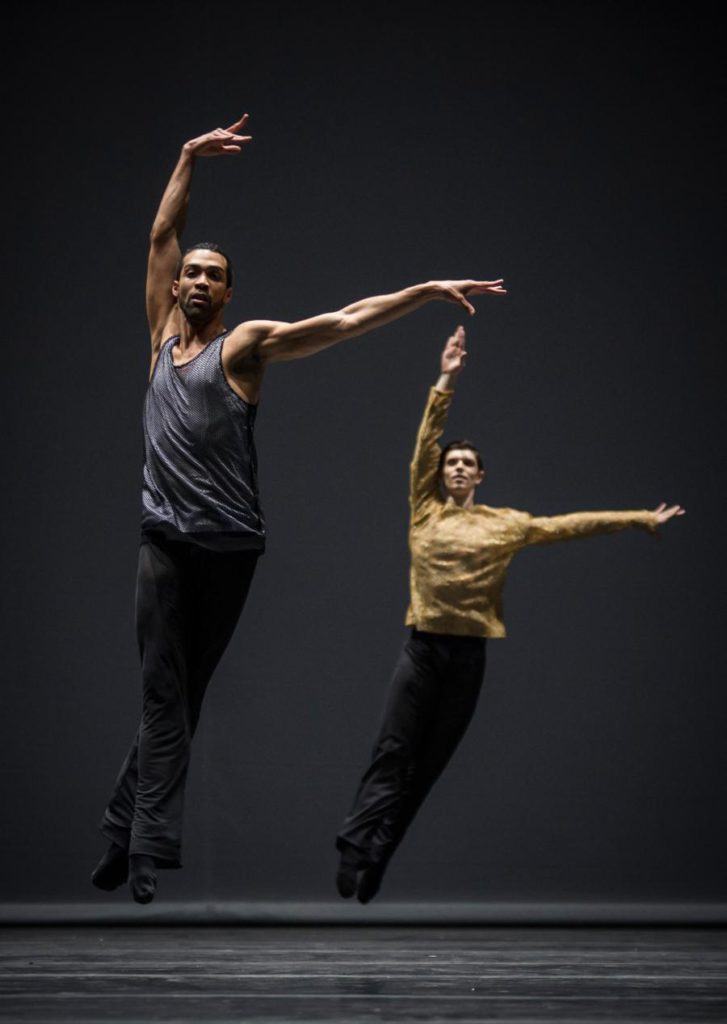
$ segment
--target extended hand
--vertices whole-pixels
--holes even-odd
[[[678,505],[668,507],[663,502],[653,510],[657,517],[657,521],[661,524],[664,523],[674,516],[680,516],[685,514],[685,509]]]
[[[434,282],[443,292],[443,298],[456,302],[463,306],[470,315],[474,315],[475,309],[467,300],[465,296],[469,295],[490,294],[506,294],[506,290],[503,286],[503,278],[492,281],[477,281],[473,280],[443,281]]]
[[[226,129],[218,128],[189,141],[185,144],[184,149],[190,154],[196,157],[201,156],[216,156],[241,152],[242,144],[250,142],[253,136],[237,134],[247,122],[249,116],[246,112],[241,118]]]
[[[441,374],[456,375],[466,363],[465,336],[465,332],[463,326],[458,326],[454,333],[449,338],[445,344],[441,358]]]

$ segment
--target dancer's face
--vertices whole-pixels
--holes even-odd
[[[190,252],[185,255],[178,280],[174,282],[172,290],[184,315],[192,324],[201,325],[213,321],[231,298],[232,291],[227,285],[227,264],[224,256],[211,250],[197,249]]]
[[[441,479],[446,494],[460,503],[466,502],[472,499],[475,489],[484,477],[484,470],[479,468],[476,452],[470,449],[455,449],[448,450],[441,471]]]

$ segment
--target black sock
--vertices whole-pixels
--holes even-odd
[[[98,888],[107,891],[113,891],[127,881],[129,870],[129,860],[127,850],[112,842],[94,870],[91,877],[92,884]]]
[[[132,854],[129,858],[129,884],[134,901],[143,904],[150,903],[154,898],[156,891],[157,877],[155,869],[155,860],[153,856],[141,854]]]

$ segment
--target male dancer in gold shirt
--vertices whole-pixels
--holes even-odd
[[[410,469],[410,604],[405,623],[413,628],[397,663],[370,765],[363,776],[351,810],[335,842],[341,856],[336,882],[339,894],[367,903],[378,891],[386,866],[421,804],[456,749],[474,713],[484,674],[486,638],[505,637],[501,599],[507,570],[513,555],[528,544],[541,544],[640,526],[652,532],[661,524],[685,511],[678,506],[659,505],[654,511],[584,512],[550,517],[534,517],[525,512],[474,504],[474,492],[485,475],[478,450],[467,441],[454,441],[441,450],[439,445],[456,380],[466,360],[464,328],[459,327],[446,343],[441,358],[441,374],[429,396]]]

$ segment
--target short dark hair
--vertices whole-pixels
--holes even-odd
[[[182,254],[178,263],[176,271],[176,279],[178,280],[182,270],[184,259],[189,253],[195,250],[206,250],[214,252],[224,257],[227,265],[226,272],[226,283],[228,288],[232,287],[233,275],[233,271],[231,261],[227,253],[223,251],[217,243],[204,241],[195,244],[187,248]]]
[[[461,449],[473,451],[476,455],[478,467],[480,471],[485,470],[480,453],[476,446],[468,440],[462,440],[454,440],[447,444],[443,449],[440,456],[438,468],[438,473],[441,474],[448,453],[452,450],[457,450]]]

